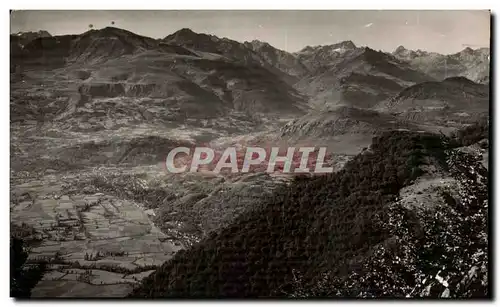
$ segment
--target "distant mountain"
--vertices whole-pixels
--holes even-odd
[[[182,46],[193,50],[225,56],[226,56],[228,60],[239,61],[246,64],[253,64],[261,62],[258,56],[249,50],[241,43],[225,38],[220,38],[216,36],[202,33],[197,33],[187,28],[183,28],[165,37],[161,41],[168,44]]]
[[[372,107],[379,102],[397,93],[405,87],[421,82],[433,80],[430,76],[412,68],[406,63],[399,60],[393,56],[367,47],[357,48],[350,42],[310,49],[304,49],[299,56],[304,63],[312,62],[323,63],[294,86],[309,96],[312,103],[319,106],[344,105],[366,108]],[[343,51],[326,52],[330,50],[339,50]]]
[[[347,52],[352,51],[358,49],[352,41],[345,41],[331,45],[317,46],[308,46],[304,48],[300,51],[295,54],[299,60],[303,62],[306,67],[310,70],[313,71],[326,65],[329,65],[330,62],[335,62],[339,58],[343,56]]]
[[[13,56],[17,56],[23,53],[25,46],[34,40],[38,38],[44,38],[51,37],[51,34],[46,31],[41,30],[36,32],[19,32],[14,34],[10,34],[10,51]]]
[[[407,49],[404,46],[400,45],[400,46],[396,48],[394,52],[392,54],[398,58],[408,60],[408,59],[412,59],[417,57],[435,55],[439,55],[438,53],[432,52],[428,52],[417,49],[416,51]]]
[[[12,56],[13,62],[18,67],[37,69],[53,69],[44,75],[44,83],[56,84],[51,94],[67,97],[67,101],[50,114],[60,121],[71,123],[69,127],[88,127],[88,119],[93,118],[92,129],[103,129],[119,122],[136,121],[182,122],[191,119],[216,118],[232,112],[242,112],[251,114],[250,119],[262,113],[272,115],[302,114],[307,107],[305,98],[285,81],[289,76],[267,63],[254,51],[237,42],[199,34],[183,29],[162,40],[157,40],[117,28],[108,27],[103,29],[88,31],[80,35],[44,37],[35,39],[26,45],[21,52]],[[152,100],[148,106],[140,105],[139,100],[148,98]]]
[[[38,38],[49,37],[53,36],[48,32],[44,30],[39,30],[41,31],[33,32],[18,32],[14,34],[11,34],[11,42],[15,41],[23,46],[32,41]]]
[[[70,53],[69,61],[81,61],[85,62],[94,61],[107,60],[111,58],[116,58],[120,56],[153,49],[158,48],[158,42],[154,39],[138,35],[129,31],[112,27],[108,27],[98,30],[90,30],[75,38],[72,43]]]
[[[187,28],[184,28],[160,40],[164,42],[175,45],[179,45],[190,49],[200,51],[211,54],[219,55],[233,62],[248,66],[261,66],[280,77],[288,83],[291,84],[297,81],[296,76],[302,74],[301,68],[295,68],[298,72],[293,71],[287,64],[278,63],[278,60],[274,60],[270,58],[269,50],[255,49],[252,44],[245,44],[226,38],[218,38],[217,36],[200,33],[197,33]],[[279,56],[286,57],[283,50]],[[277,49],[273,48],[275,54],[279,53]],[[284,61],[290,61],[290,59],[284,59]]]
[[[490,66],[489,62],[490,48],[482,48],[474,50],[468,47],[461,51],[455,54],[445,55],[433,52],[427,52],[419,50],[415,51],[407,49],[400,45],[392,54],[399,59],[409,63],[413,68],[418,69],[428,74],[436,79],[441,80],[451,77],[458,76],[462,76],[476,82],[485,83],[489,82],[489,72]]]
[[[254,40],[250,42],[244,42],[245,46],[251,49],[261,56],[266,62],[280,70],[292,76],[299,77],[303,77],[310,71],[304,63],[303,63],[294,55],[285,51],[278,49],[272,46],[268,43],[257,40]]]
[[[111,27],[107,27],[99,30],[91,30],[79,35],[72,35],[41,37],[35,39],[25,45],[22,55],[23,59],[30,59],[59,62],[63,57],[65,64],[76,62],[84,64],[102,62],[125,55],[147,50],[158,48],[159,42],[151,38],[144,37],[125,30]]]
[[[67,59],[70,55],[71,48],[73,40],[79,36],[77,35],[66,35],[62,36],[39,37],[29,42],[21,48],[12,48],[14,40],[11,38],[11,65],[35,67],[48,69],[65,66],[67,62]]]
[[[466,49],[459,53],[445,56],[430,52],[409,50],[400,45],[393,54],[356,46],[351,40],[324,46],[308,46],[294,54],[275,48],[267,43],[256,40],[242,43],[226,38],[195,32],[187,28],[181,29],[161,39],[148,38],[119,28],[107,27],[102,29],[88,31],[79,35],[47,36],[43,32],[21,47],[20,41],[23,35],[11,35],[11,72],[18,72],[28,68],[50,70],[59,75],[57,82],[47,75],[46,80],[58,85],[57,94],[68,98],[67,105],[58,111],[56,117],[61,120],[71,120],[87,104],[93,104],[91,110],[104,121],[111,117],[118,121],[116,113],[104,111],[110,105],[106,100],[124,97],[129,100],[150,98],[156,101],[149,107],[140,106],[141,110],[149,109],[147,118],[161,121],[186,120],[191,117],[200,119],[205,115],[215,118],[233,111],[256,115],[267,113],[282,116],[306,114],[310,108],[329,111],[342,106],[357,109],[376,109],[385,112],[400,112],[393,109],[402,101],[405,106],[410,98],[403,98],[399,93],[410,93],[420,86],[432,88],[442,69],[439,61],[446,60],[445,73],[452,75],[470,75],[471,80],[485,82],[489,75],[489,65],[476,65],[481,59],[489,62],[489,49]],[[456,91],[434,101],[456,99],[458,104],[464,104],[459,89],[452,85],[448,91]],[[126,113],[140,121],[142,117],[137,117],[136,106],[128,104]],[[476,94],[483,95],[482,91],[466,94],[474,98]]]

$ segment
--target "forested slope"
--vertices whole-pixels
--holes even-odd
[[[360,296],[402,296],[418,285],[415,270],[421,271],[440,254],[432,252],[416,256],[418,260],[410,266],[394,263],[390,275],[379,276],[373,268],[367,271],[364,264],[377,265],[373,258],[380,257],[380,246],[384,247],[386,258],[397,255],[402,243],[414,244],[414,242],[397,242],[394,231],[404,231],[398,227],[404,227],[408,237],[415,238],[420,247],[425,248],[425,232],[414,211],[398,206],[396,201],[399,191],[423,173],[426,163],[446,169],[446,153],[455,143],[436,135],[404,132],[393,132],[374,139],[371,148],[355,158],[339,173],[312,178],[298,178],[289,186],[285,187],[253,214],[240,217],[229,227],[211,236],[189,250],[179,252],[173,259],[143,281],[143,285],[133,291],[131,297],[248,297],[293,296],[297,291],[294,285],[299,278],[302,289],[314,289],[324,277],[326,272],[336,280],[323,295]],[[371,279],[347,291],[331,292],[335,287],[344,285],[353,275],[371,273]],[[376,276],[381,279],[389,279],[381,285],[376,283]]]

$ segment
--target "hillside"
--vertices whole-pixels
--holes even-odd
[[[184,28],[164,38],[162,42],[183,46],[187,48],[196,50],[212,54],[220,55],[232,61],[248,66],[261,66],[278,76],[288,83],[292,84],[297,81],[297,75],[286,65],[280,65],[275,61],[270,61],[269,55],[265,53],[260,53],[265,50],[257,48],[256,50],[253,45],[242,43],[226,38],[220,38],[216,36],[201,33],[197,33],[188,28]],[[285,52],[281,51],[281,57],[286,57]],[[280,53],[276,49],[275,53]]]
[[[116,28],[109,27],[99,30],[91,30],[80,35],[47,37],[35,39],[24,47],[21,54],[13,54],[13,71],[12,98],[22,100],[25,94],[26,82],[38,82],[36,91],[29,95],[45,103],[27,106],[19,102],[11,104],[15,122],[25,113],[44,114],[67,128],[74,129],[99,129],[118,127],[120,123],[150,121],[161,123],[182,123],[188,119],[219,118],[237,112],[250,114],[250,119],[259,113],[265,113],[269,116],[302,114],[306,108],[305,98],[274,72],[256,62],[262,60],[254,52],[239,43],[236,48],[241,48],[243,55],[230,48],[227,52],[236,52],[233,58],[229,58],[223,54],[208,54],[212,50],[202,44],[190,46],[185,29],[181,30],[163,40],[155,40]],[[246,53],[256,58],[244,62]],[[206,36],[195,34],[197,40]],[[89,118],[98,119],[90,123]],[[51,97],[58,97],[56,102]]]
[[[18,44],[21,47],[38,38],[51,37],[52,35],[48,32],[44,30],[39,30],[41,31],[33,32],[32,31],[26,32],[18,32],[10,35],[11,44],[14,43]]]
[[[485,216],[487,207],[486,176],[480,164],[475,164],[470,171],[459,167],[456,163],[464,159],[473,159],[465,155],[456,155],[446,140],[434,135],[394,132],[373,140],[371,150],[359,155],[337,174],[317,177],[313,179],[299,179],[276,193],[268,202],[260,205],[255,213],[239,217],[228,227],[211,235],[189,250],[180,252],[170,261],[144,280],[129,297],[143,298],[264,297],[296,296],[361,297],[468,297],[489,295],[485,286],[487,262],[484,257],[486,250],[485,239],[486,231]],[[403,190],[429,177],[436,178],[450,178],[455,186],[438,190],[437,197],[444,197],[432,207],[412,207],[410,202],[401,199]],[[457,257],[452,246],[464,246],[464,258]],[[464,196],[453,196],[458,189],[473,189]],[[464,225],[476,230],[455,236]],[[448,227],[453,227],[457,232],[440,232]],[[479,273],[477,277],[467,277],[471,271]]]
[[[489,109],[489,86],[476,83],[464,77],[452,77],[439,82],[425,82],[406,88],[393,97],[379,104],[376,108],[381,111],[397,114],[399,118],[415,121],[442,123],[452,122],[463,123],[471,123],[483,118],[488,117]]]
[[[313,111],[286,124],[281,130],[283,136],[290,136],[322,139],[345,135],[353,136],[359,134],[371,137],[382,132],[387,131],[412,128],[411,126],[402,122],[398,122],[397,118],[389,114],[380,113],[375,111],[343,106],[341,106],[325,111]]]

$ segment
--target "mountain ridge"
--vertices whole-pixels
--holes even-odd
[[[464,76],[476,82],[485,83],[489,82],[490,54],[490,48],[484,47],[474,49],[467,47],[458,52],[449,54],[441,54],[434,52],[428,52],[419,50],[413,51],[400,46],[392,54],[399,59],[408,63],[414,68],[429,74],[436,79],[445,79],[451,76]]]
[[[310,108],[327,109],[339,106],[367,109],[371,109],[394,97],[406,88],[422,83],[440,80],[435,74],[426,72],[407,59],[412,56],[423,57],[443,57],[436,53],[408,50],[401,45],[392,53],[377,51],[369,47],[359,47],[349,40],[326,45],[306,46],[296,53],[290,53],[258,40],[240,42],[203,33],[197,33],[188,28],[182,28],[160,39],[155,39],[114,27],[106,27],[102,29],[92,29],[79,35],[39,37],[31,41],[22,48],[13,52],[16,66],[51,64],[64,70],[77,68],[76,74],[82,83],[79,87],[86,98],[91,93],[111,98],[121,95],[142,97],[148,93],[156,93],[155,98],[168,93],[183,96],[187,94],[182,88],[201,89],[190,93],[197,93],[223,108],[233,105],[236,110],[245,112],[278,110],[290,103],[294,113]],[[449,65],[460,66],[458,70],[448,70],[449,77],[464,76],[474,81],[486,78],[481,68],[462,63],[469,61],[474,62],[477,56],[486,56],[488,49],[466,49],[447,57]],[[185,78],[190,85],[186,87],[186,80],[174,86],[175,90],[159,83],[161,79],[179,82]],[[153,69],[158,76],[146,78],[148,69]],[[256,78],[268,81],[256,87],[259,82]],[[469,76],[474,68],[476,78]],[[469,73],[464,73],[464,69],[471,66]]]

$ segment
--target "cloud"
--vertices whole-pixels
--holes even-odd
[[[373,24],[374,23],[369,23],[363,26],[366,28],[371,27]]]

